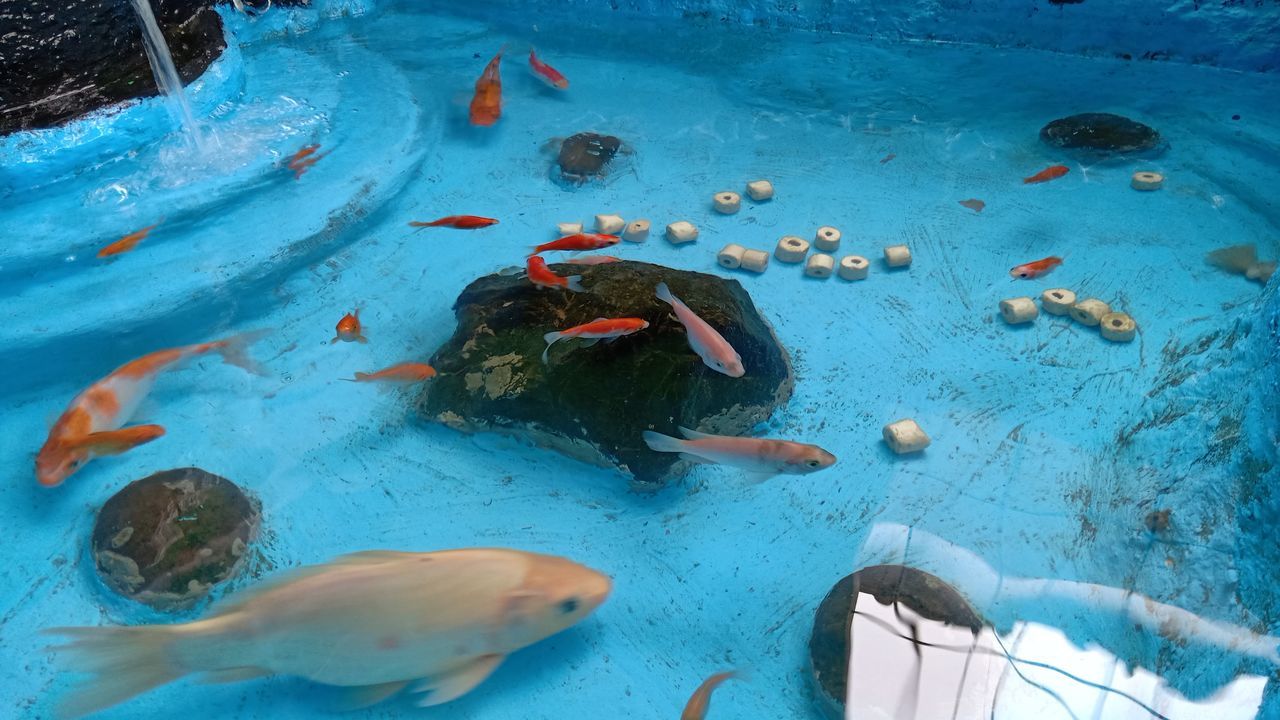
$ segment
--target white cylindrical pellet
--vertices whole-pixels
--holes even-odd
[[[831,276],[833,272],[835,263],[833,257],[826,254],[816,253],[808,257],[805,268],[805,275],[817,278],[827,278]]]
[[[696,240],[698,236],[698,230],[694,225],[686,221],[679,221],[668,224],[666,230],[666,236],[669,241],[674,244],[682,244],[692,242]]]
[[[924,450],[930,443],[930,439],[920,426],[912,419],[902,419],[885,425],[883,429],[883,439],[893,452],[900,455]]]
[[[1136,190],[1145,191],[1150,191],[1159,189],[1162,185],[1164,178],[1160,173],[1145,171],[1140,171],[1133,174],[1131,180],[1131,187]]]
[[[774,193],[774,189],[770,181],[766,180],[758,180],[747,183],[747,193],[754,201],[765,201],[771,199]]]
[[[1077,322],[1090,327],[1099,325],[1101,318],[1112,311],[1108,304],[1097,299],[1090,298],[1076,303],[1070,310],[1070,316]]]
[[[1002,317],[1008,324],[1017,324],[1030,322],[1038,316],[1038,308],[1032,299],[1028,297],[1018,297],[1000,301],[999,308]]]
[[[1136,337],[1136,324],[1132,317],[1123,312],[1111,312],[1102,316],[1099,322],[1100,332],[1103,338],[1115,342],[1130,342]]]
[[[559,223],[557,226],[557,231],[560,236],[572,235],[581,233],[583,229],[582,223]]]
[[[1044,291],[1041,296],[1042,307],[1046,313],[1057,316],[1067,315],[1077,300],[1076,294],[1071,290],[1060,288],[1055,288]]]
[[[758,273],[764,272],[767,269],[770,257],[768,253],[760,250],[748,249],[742,254],[740,268],[746,270]]]
[[[738,193],[727,191],[717,192],[713,197],[713,205],[715,210],[720,213],[727,215],[737,213],[741,205],[741,197]]]
[[[890,267],[904,267],[909,265],[912,259],[909,248],[905,245],[893,245],[884,248],[884,257],[886,264]]]
[[[837,250],[839,246],[841,238],[841,233],[837,228],[829,226],[823,226],[818,229],[815,235],[814,246],[819,250],[826,252],[833,252]]]
[[[622,234],[622,239],[631,242],[639,243],[646,240],[649,234],[651,225],[649,220],[643,219],[632,221],[628,223]]]
[[[735,269],[741,266],[744,253],[747,249],[740,245],[731,243],[722,248],[717,255],[717,263],[723,267],[731,269]]]
[[[595,228],[597,233],[616,234],[623,230],[626,224],[622,217],[617,215],[595,215]]]
[[[846,280],[859,280],[864,279],[868,276],[870,263],[865,257],[854,255],[850,255],[842,258],[839,264],[839,273],[840,277]]]
[[[778,260],[789,263],[797,263],[803,261],[809,250],[810,245],[808,241],[796,236],[783,236],[779,241],[774,253]]]

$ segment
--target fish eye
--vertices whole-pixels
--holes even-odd
[[[814,459],[809,459],[811,460],[807,460],[805,464],[809,467],[813,468],[817,468],[820,464],[818,460]]]
[[[1023,272],[1021,273],[1019,273],[1019,277],[1024,278],[1026,278],[1027,277],[1027,273]]]
[[[576,598],[570,598],[563,601],[559,604],[559,609],[562,614],[570,614],[575,612],[579,606],[579,600]]]

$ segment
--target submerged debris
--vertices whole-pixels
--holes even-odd
[[[1264,284],[1268,282],[1276,269],[1277,260],[1263,261],[1258,258],[1256,247],[1251,244],[1242,244],[1221,248],[1211,252],[1206,257],[1207,263],[1233,274],[1244,275],[1247,279],[1256,281]]]
[[[557,163],[562,180],[580,183],[603,176],[606,172],[608,166],[620,150],[622,143],[617,137],[589,132],[575,134],[561,142]]]
[[[1163,532],[1169,529],[1172,510],[1167,508],[1150,512],[1144,519],[1144,523],[1148,530],[1154,533]]]
[[[1040,137],[1043,142],[1057,148],[1086,151],[1093,155],[1114,156],[1162,152],[1164,146],[1160,133],[1146,125],[1122,116],[1109,113],[1084,113],[1054,120],[1045,125],[1040,132]]]

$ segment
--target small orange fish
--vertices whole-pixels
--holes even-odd
[[[885,164],[891,161],[896,158],[896,154],[890,153],[880,160],[880,164]]]
[[[448,227],[458,229],[477,229],[499,224],[498,220],[485,217],[469,215],[451,215],[430,222],[410,221],[409,226],[418,228],[435,227]]]
[[[303,174],[329,153],[314,155],[321,145],[317,144],[309,144],[302,148],[289,158],[286,164],[289,170],[293,171],[295,180],[300,179]]]
[[[621,262],[621,258],[605,255],[592,255],[590,256],[569,259],[562,261],[568,264],[583,265],[589,266]]]
[[[552,87],[562,90],[567,89],[569,85],[568,80],[559,72],[549,65],[537,58],[533,49],[531,46],[529,58],[529,64],[534,74]]]
[[[712,692],[723,682],[737,676],[733,670],[714,674],[706,679],[694,692],[683,711],[680,720],[705,720],[710,704]]]
[[[590,322],[569,328],[562,331],[554,331],[543,335],[547,346],[542,355],[542,362],[547,363],[550,349],[558,341],[565,338],[583,338],[589,341],[587,345],[593,344],[601,339],[611,342],[617,338],[638,332],[649,327],[649,323],[643,319],[630,317],[626,318],[599,318]]]
[[[501,82],[499,73],[500,63],[503,52],[501,49],[487,65],[481,76],[475,83],[475,93],[470,104],[470,121],[472,125],[481,126],[493,126],[501,116]]]
[[[981,213],[985,207],[985,202],[978,199],[969,199],[960,201],[959,204],[966,208],[973,210],[976,213]]]
[[[1062,258],[1055,256],[1051,256],[1042,259],[1013,267],[1010,271],[1010,275],[1016,279],[1034,279],[1042,276],[1048,273],[1058,266],[1062,264]]]
[[[351,313],[344,315],[336,327],[336,336],[329,342],[332,344],[339,341],[367,343],[367,339],[362,333],[362,326],[358,318],[359,312],[358,308]]]
[[[583,251],[600,249],[617,244],[621,238],[614,235],[590,233],[580,233],[562,237],[554,241],[544,243],[535,247],[533,253],[535,255],[545,251],[555,250],[570,251]]]
[[[563,288],[575,292],[582,292],[586,289],[581,285],[581,276],[577,275],[565,277],[557,275],[549,269],[545,261],[537,255],[532,255],[528,257],[526,269],[530,282],[536,286],[546,288]]]
[[[1023,184],[1032,184],[1045,182],[1062,177],[1069,172],[1069,168],[1062,165],[1053,165],[1029,177],[1023,179]]]
[[[412,384],[424,381],[436,375],[437,371],[431,366],[427,364],[414,362],[403,362],[373,373],[356,372],[350,382],[371,382],[376,381]]]
[[[136,247],[142,240],[147,238],[149,234],[160,223],[156,223],[134,232],[127,235],[118,240],[111,243],[101,249],[97,254],[97,258],[104,258],[124,253],[130,251]]]

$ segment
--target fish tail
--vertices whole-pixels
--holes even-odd
[[[655,293],[658,298],[674,306],[677,301],[665,282],[661,282],[656,286]]]
[[[644,431],[642,434],[642,439],[650,449],[656,452],[673,452],[678,453],[684,451],[684,441],[679,439],[652,431]]]
[[[180,666],[173,652],[173,644],[178,635],[168,626],[50,628],[44,632],[70,638],[70,643],[50,648],[63,658],[67,671],[93,674],[90,679],[75,687],[58,705],[57,717],[65,719],[78,718],[111,707],[137,695],[185,676],[189,672]]]
[[[371,373],[358,372],[354,372],[354,379],[347,379],[348,381],[355,382],[361,382],[368,381],[371,377]]]
[[[265,370],[248,355],[248,347],[272,332],[272,329],[260,329],[243,333],[218,342],[215,348],[223,357],[224,362],[241,368],[252,374],[266,376]]]
[[[582,275],[567,276],[565,279],[567,281],[566,288],[574,292],[585,292],[586,289],[581,285]]]
[[[549,352],[552,346],[563,336],[560,332],[553,331],[545,334],[544,336],[544,340],[547,344],[541,357],[542,361],[544,364],[548,363]]]

